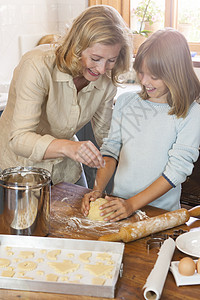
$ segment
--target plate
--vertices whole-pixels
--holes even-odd
[[[176,282],[177,287],[178,286],[191,285],[199,285],[200,283],[200,274],[197,273],[197,271],[195,271],[195,274],[191,276],[184,276],[179,273],[178,268],[179,261],[173,261],[170,266],[170,270],[172,273]],[[194,260],[195,264],[197,261],[198,260]]]
[[[181,251],[188,255],[196,257],[200,257],[200,231],[190,231],[192,232],[188,232],[181,235],[176,239],[176,247]]]

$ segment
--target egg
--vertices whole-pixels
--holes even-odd
[[[188,257],[186,257],[182,258],[179,262],[178,266],[178,270],[181,275],[187,276],[191,276],[195,273],[196,267],[196,265],[192,258]]]
[[[198,272],[200,275],[200,257],[197,261],[196,266],[197,270],[197,274]]]

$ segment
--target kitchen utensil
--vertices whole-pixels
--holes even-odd
[[[190,255],[196,257],[200,257],[200,230],[196,231],[193,231],[185,233],[180,236],[176,239],[176,245],[178,249],[188,255]]]
[[[1,209],[0,214],[0,233],[6,234],[29,235],[35,235],[44,236],[48,234],[49,230],[49,214],[51,181],[50,177],[50,173],[46,170],[40,168],[28,167],[18,167],[6,169],[0,174],[0,199],[1,203],[0,205]]]
[[[181,225],[188,221],[190,217],[196,217],[200,215],[200,206],[197,206],[189,210],[182,208],[178,210],[173,211],[154,217],[147,219],[143,221],[136,222],[130,225],[126,226],[120,228],[119,232],[105,235],[101,236],[98,240],[105,241],[117,241],[130,242],[157,232],[158,232]]]

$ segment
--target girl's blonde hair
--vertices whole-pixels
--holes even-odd
[[[96,43],[101,43],[107,45],[114,45],[119,43],[122,47],[115,65],[109,75],[115,85],[119,80],[119,75],[129,70],[131,61],[132,51],[132,43],[130,31],[120,14],[112,7],[105,5],[96,5],[88,8],[79,15],[73,22],[71,28],[67,31],[66,35],[56,49],[56,62],[60,71],[65,72],[75,77],[81,75],[82,70],[81,59],[81,53],[87,48]]]
[[[185,117],[192,102],[200,97],[200,83],[194,71],[192,63],[191,55],[187,41],[183,35],[175,29],[169,28],[164,28],[166,29],[159,30],[150,36],[139,48],[135,59],[134,66],[137,75],[141,71],[144,61],[150,73],[157,78],[162,80],[168,88],[167,101],[171,108],[169,112],[170,116],[174,114],[178,117]],[[140,96],[144,99],[148,99],[149,97],[144,86],[142,84],[142,89]]]

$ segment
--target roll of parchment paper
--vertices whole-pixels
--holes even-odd
[[[164,241],[164,242],[159,251],[157,260],[153,268],[148,277],[144,286],[144,298],[147,300],[156,300],[160,299],[164,285],[171,261],[175,248],[175,243],[173,239],[169,238]]]

